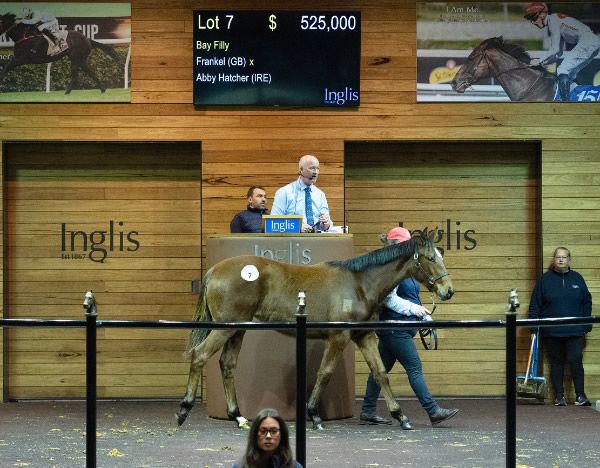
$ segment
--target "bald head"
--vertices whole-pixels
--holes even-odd
[[[299,163],[299,174],[302,181],[307,185],[315,184],[319,174],[319,161],[315,156],[311,155],[305,155],[300,158]]]

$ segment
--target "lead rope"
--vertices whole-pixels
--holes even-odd
[[[419,328],[418,330],[421,341],[423,345],[426,350],[437,349],[437,332],[432,328]],[[430,294],[432,302],[432,308],[430,314],[430,316],[435,312],[436,306],[433,293],[430,290]],[[411,273],[411,279],[413,283],[414,292],[417,297],[418,295],[415,280]]]

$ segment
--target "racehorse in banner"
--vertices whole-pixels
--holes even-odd
[[[402,279],[411,276],[420,281],[443,300],[449,300],[454,293],[452,283],[444,265],[442,256],[433,242],[439,231],[426,229],[410,240],[383,248],[349,260],[324,262],[309,266],[291,265],[256,256],[241,256],[223,260],[212,267],[203,278],[194,321],[204,322],[295,321],[298,291],[305,291],[307,321],[362,321],[377,320],[377,307]],[[322,421],[318,413],[318,406],[323,389],[327,385],[339,358],[349,340],[353,340],[361,351],[382,391],[391,414],[405,430],[413,428],[394,398],[378,349],[374,330],[308,329],[307,337],[325,340],[325,348],[315,384],[307,404],[307,410],[315,429],[322,429]],[[179,426],[184,422],[194,404],[200,375],[209,358],[223,347],[220,363],[229,420],[236,420],[242,428],[247,421],[240,413],[236,397],[233,374],[245,331],[236,329],[194,329],[190,335],[187,352],[191,359],[187,389],[176,416]],[[282,333],[294,334],[291,329]]]
[[[0,16],[0,34],[6,34],[14,43],[14,56],[4,67],[0,73],[0,84],[9,72],[19,66],[29,64],[42,64],[56,61],[65,56],[69,58],[71,66],[70,81],[64,94],[69,94],[76,86],[79,72],[83,71],[93,80],[96,86],[102,92],[106,92],[106,87],[89,65],[88,58],[93,48],[100,49],[116,60],[118,57],[112,46],[89,39],[78,31],[68,30],[66,38],[67,48],[54,54],[49,54],[51,44],[45,35],[33,25],[15,22],[16,15],[9,13]]]
[[[484,40],[473,50],[459,70],[451,83],[452,89],[458,93],[463,93],[472,85],[482,79],[491,77],[497,80],[508,96],[511,101],[539,102],[559,100],[557,92],[557,77],[542,66],[530,66],[531,57],[521,46],[505,42],[502,37],[495,37]],[[594,86],[578,86],[571,90],[571,101],[597,101],[600,96],[600,87]]]

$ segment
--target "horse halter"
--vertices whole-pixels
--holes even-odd
[[[431,275],[424,269],[419,261],[419,256],[418,252],[415,252],[413,257],[415,262],[415,268],[419,271],[424,274],[427,279],[427,283],[426,285],[429,291],[431,292],[436,281],[446,276],[449,276],[449,273],[447,271],[439,275],[435,276],[435,277]]]

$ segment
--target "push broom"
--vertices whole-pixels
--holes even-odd
[[[535,398],[543,402],[547,392],[547,383],[545,378],[537,376],[538,355],[539,343],[538,333],[533,333],[527,368],[525,376],[518,376],[516,384],[517,395],[524,398]]]

